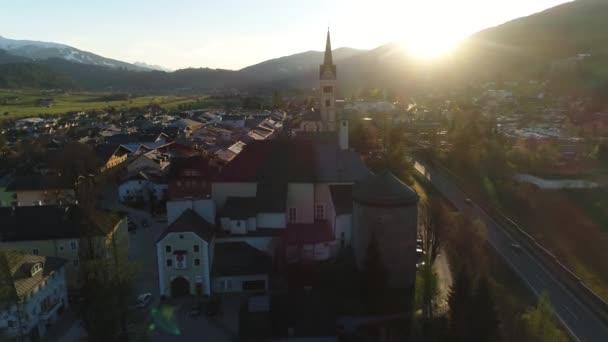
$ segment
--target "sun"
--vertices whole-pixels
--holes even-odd
[[[436,59],[446,54],[456,46],[459,40],[451,35],[432,31],[422,31],[417,35],[404,38],[401,42],[402,47],[409,51],[414,55],[422,59]]]

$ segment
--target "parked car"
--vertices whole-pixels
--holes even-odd
[[[205,311],[208,316],[214,316],[219,312],[220,306],[219,300],[215,299],[211,299],[207,304],[206,306],[206,310]]]
[[[144,219],[141,221],[142,227],[149,227],[150,225],[148,220],[146,219]]]
[[[473,203],[471,199],[470,198],[466,198],[464,201],[466,202],[464,203],[470,206],[472,206]]]
[[[150,293],[145,293],[138,296],[137,299],[136,307],[139,308],[143,308],[147,306],[150,302],[152,298],[152,294]]]
[[[188,315],[191,317],[197,317],[201,315],[203,310],[203,308],[202,303],[198,302],[200,303],[195,303],[191,308]]]

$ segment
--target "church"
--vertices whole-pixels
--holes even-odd
[[[336,132],[336,121],[337,73],[337,68],[333,61],[330,33],[328,30],[327,35],[323,64],[320,65],[319,72],[319,91],[320,93],[318,110],[311,109],[303,115],[300,127],[295,131],[306,132]],[[349,129],[346,119],[343,123],[346,131]]]
[[[353,255],[359,269],[365,269],[369,246],[372,241],[378,244],[380,259],[387,273],[388,287],[413,289],[416,257],[415,251],[418,195],[389,172],[374,174],[370,172],[358,154],[348,146],[348,122],[343,115],[337,123],[336,93],[337,69],[333,62],[330,38],[328,31],[323,63],[319,70],[320,94],[318,111],[308,113],[294,137],[251,142],[217,174],[208,175],[199,169],[185,170],[172,170],[172,174],[199,174],[206,186],[182,196],[171,189],[179,180],[170,180],[167,207],[168,227],[156,242],[160,293],[167,296],[204,295],[232,292],[272,292],[270,275],[300,263],[309,264],[334,258],[341,254]]]

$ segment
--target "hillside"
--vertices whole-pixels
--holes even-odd
[[[362,89],[372,87],[400,92],[425,91],[425,86],[452,86],[499,79],[526,79],[535,78],[548,80],[561,92],[591,92],[597,95],[608,90],[608,33],[606,21],[608,17],[608,0],[577,0],[479,32],[473,35],[451,54],[433,62],[424,62],[413,58],[397,44],[387,44],[369,51],[344,48],[334,50],[334,60],[337,64],[341,91],[346,95],[356,94]],[[33,87],[46,87],[50,84],[70,84],[77,89],[123,91],[146,93],[196,93],[233,88],[256,92],[267,92],[277,89],[310,89],[317,86],[318,66],[322,60],[322,52],[310,51],[269,60],[236,71],[201,68],[179,70],[172,72],[156,71],[140,72],[133,70],[142,66],[115,64],[112,68],[102,61],[96,65],[77,62],[68,58],[47,56],[43,59],[38,58],[45,49],[64,49],[62,44],[42,43],[35,58],[29,58],[25,48],[31,41],[12,41],[19,42],[10,52],[0,51],[0,63],[25,64],[18,69],[3,67],[12,75],[0,75],[4,85],[10,87],[28,84]],[[580,53],[592,55],[569,64],[566,70],[556,66],[577,57]],[[46,74],[37,85],[33,72],[25,72],[29,68],[37,68]],[[17,74],[29,75],[27,81],[19,82]]]
[[[0,49],[5,50],[7,54],[23,57],[30,60],[39,61],[50,59],[61,59],[72,62],[91,65],[103,66],[113,68],[123,68],[131,70],[144,71],[152,70],[151,69],[97,55],[91,52],[83,51],[67,45],[57,43],[26,40],[19,40],[11,39],[0,36]]]

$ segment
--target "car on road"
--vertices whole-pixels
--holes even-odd
[[[136,308],[143,308],[147,306],[150,302],[152,298],[152,294],[150,293],[146,293],[139,295],[137,298]]]
[[[516,243],[512,243],[511,242],[510,247],[513,249],[517,251],[521,251],[522,248],[520,244]]]

